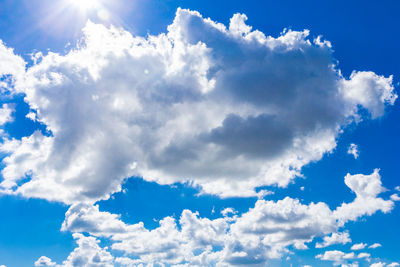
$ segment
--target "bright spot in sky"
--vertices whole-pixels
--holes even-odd
[[[99,5],[99,0],[70,0],[71,3],[75,6],[84,11],[87,11],[98,7]]]

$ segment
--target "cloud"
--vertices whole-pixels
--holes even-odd
[[[387,200],[377,197],[379,194],[385,191],[385,189],[382,185],[379,170],[375,169],[373,173],[369,175],[358,174],[354,175],[347,174],[345,178],[345,184],[357,195],[354,201],[350,203],[344,203],[334,211],[334,215],[342,224],[350,220],[355,220],[364,215],[370,215],[379,210],[386,213],[393,209],[394,204],[392,200]]]
[[[25,66],[26,64],[24,60],[19,56],[14,54],[14,52],[12,48],[8,48],[4,43],[4,42],[0,40],[0,77],[4,75],[12,75],[16,78],[20,77],[24,74],[25,70]]]
[[[357,243],[359,244],[354,244],[351,248],[351,250],[359,250],[363,249],[368,245],[365,243]]]
[[[341,251],[335,250],[331,251],[326,251],[324,252],[326,253],[317,255],[316,258],[326,261],[333,261],[333,264],[336,265],[340,265],[346,262],[346,260],[353,259],[355,258],[355,254],[353,252],[351,253],[345,253]]]
[[[45,256],[41,256],[34,264],[36,266],[56,266],[56,263],[54,262],[49,258]]]
[[[373,249],[377,248],[382,246],[382,245],[378,243],[375,243],[371,245],[367,248]]]
[[[352,143],[349,147],[347,153],[353,155],[356,160],[359,156],[358,146],[357,145]]]
[[[398,194],[394,194],[390,196],[390,199],[394,201],[400,201],[400,196],[399,198]]]
[[[99,241],[93,237],[88,237],[78,233],[72,234],[78,245],[74,250],[62,264],[63,267],[81,266],[106,267],[110,267],[114,266],[113,264],[114,258],[107,250],[107,248],[102,248],[98,246]]]
[[[368,253],[359,253],[357,257],[358,258],[363,258],[368,259],[372,256]]]
[[[13,120],[12,113],[14,112],[14,108],[11,105],[7,104],[3,104],[1,108],[0,109],[0,125],[3,125],[7,123],[12,121]]]
[[[296,176],[300,176],[302,167],[312,161],[316,161],[335,148],[339,134],[349,123],[361,121],[360,109],[366,110],[374,118],[382,116],[386,105],[392,105],[397,97],[393,90],[392,77],[385,78],[372,72],[353,72],[349,79],[343,77],[335,65],[330,43],[319,38],[310,40],[308,31],[284,31],[280,37],[271,37],[246,25],[246,15],[234,14],[228,28],[221,24],[202,17],[198,12],[179,9],[167,32],[156,36],[135,37],[125,30],[113,27],[109,28],[89,22],[84,29],[84,43],[64,55],[50,52],[21,74],[24,65],[17,56],[10,56],[19,67],[1,71],[15,75],[14,92],[26,94],[25,100],[36,115],[36,119],[46,125],[49,135],[38,132],[20,140],[5,140],[2,150],[9,155],[4,158],[3,181],[0,185],[5,192],[72,204],[79,202],[93,203],[121,190],[121,183],[128,177],[137,176],[162,184],[190,181],[204,192],[224,197],[257,195],[255,188],[262,186],[287,186]],[[0,47],[4,53],[13,55],[12,50]]]
[[[118,259],[129,265],[141,264],[165,264],[169,265],[180,264],[191,266],[226,265],[246,265],[263,266],[271,259],[279,259],[294,249],[307,249],[307,243],[311,242],[318,237],[323,237],[323,244],[317,243],[317,247],[323,247],[334,244],[351,242],[348,232],[338,232],[345,222],[377,211],[376,207],[363,209],[365,213],[345,218],[345,214],[338,219],[337,212],[344,204],[335,210],[331,210],[326,203],[321,202],[317,203],[303,204],[298,200],[287,197],[281,200],[275,201],[258,200],[253,208],[244,213],[228,217],[227,213],[233,214],[233,209],[226,208],[223,217],[214,219],[201,218],[198,213],[185,209],[178,220],[172,217],[166,217],[159,222],[159,226],[151,230],[145,228],[144,223],[127,224],[122,221],[119,216],[105,211],[100,211],[98,206],[87,204],[76,204],[71,206],[67,212],[65,220],[62,226],[62,230],[77,233],[86,233],[101,238],[107,238],[112,241],[111,248],[125,253],[126,257]],[[376,176],[372,179],[363,180],[363,175],[354,175],[347,184],[351,189],[361,194],[368,192],[371,198],[381,191],[376,188],[380,183],[380,176]],[[330,259],[338,263],[350,257],[355,258],[355,253],[343,254],[336,252],[332,252],[319,256],[325,260]],[[354,205],[358,200],[356,195],[355,200],[345,205]],[[352,179],[362,179],[362,181],[353,181]],[[368,204],[376,202],[370,200]],[[358,244],[363,246],[367,244]]]
[[[344,232],[342,233],[332,233],[331,236],[325,236],[323,239],[323,243],[317,243],[315,247],[318,248],[323,248],[331,245],[338,244],[345,244],[351,242],[352,242],[350,236],[348,232]]]

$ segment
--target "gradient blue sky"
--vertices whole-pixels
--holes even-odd
[[[68,0],[0,0],[0,39],[31,66],[30,53],[42,51],[46,55],[48,50],[65,55],[82,37],[82,29],[88,20],[108,26],[112,24],[123,28],[136,36],[156,35],[165,32],[174,19],[178,7],[196,10],[205,18],[228,25],[233,14],[242,13],[248,16],[247,24],[267,35],[278,37],[285,28],[295,31],[310,30],[310,39],[320,35],[332,43],[333,55],[344,77],[348,78],[353,71],[371,71],[386,77],[393,75],[393,83],[396,92],[399,84],[400,54],[398,47],[400,32],[400,3],[396,1],[186,1],[125,0],[102,1],[110,14],[110,21],[105,21],[98,18],[95,10],[79,11],[78,7],[71,5],[61,8],[61,3]],[[274,194],[264,196],[265,200],[277,201],[286,197],[297,198],[304,204],[324,202],[333,210],[344,202],[351,202],[355,195],[344,183],[346,173],[370,175],[376,168],[380,169],[382,184],[387,190],[379,196],[385,199],[396,193],[395,187],[400,185],[398,174],[400,143],[400,108],[397,100],[393,106],[387,106],[384,115],[374,120],[366,119],[360,122],[347,125],[337,139],[337,145],[332,151],[325,153],[322,159],[306,164],[302,169],[303,177],[295,178],[286,188],[265,187]],[[8,267],[19,267],[32,266],[39,257],[45,255],[60,265],[77,246],[70,231],[60,230],[70,203],[65,203],[2,193],[0,197],[0,263]],[[167,216],[178,218],[184,209],[198,211],[200,217],[214,219],[221,217],[220,211],[228,207],[234,208],[239,216],[255,206],[258,197],[235,197],[223,198],[206,194],[199,194],[199,188],[194,188],[188,183],[176,183],[172,186],[150,182],[138,177],[126,180],[122,184],[123,192],[114,193],[110,199],[97,202],[101,211],[122,215],[120,219],[128,225],[143,222],[145,227],[150,230],[159,227],[158,221]],[[400,231],[398,225],[400,214],[398,205],[394,201],[394,208],[386,214],[380,211],[348,223],[341,231],[349,231],[352,242],[334,245],[324,248],[315,248],[315,244],[321,241],[322,235],[314,239],[305,250],[290,249],[282,258],[267,260],[267,266],[332,266],[333,262],[320,260],[316,255],[335,250],[351,253],[351,246],[358,243],[381,244],[379,248],[356,251],[370,253],[369,260],[361,259],[348,260],[364,266],[380,262],[385,263],[400,262],[399,249]],[[21,139],[37,130],[50,137],[43,122],[34,122],[25,117],[31,108],[24,101],[24,93],[11,96],[6,92],[0,97],[1,103],[12,103],[14,120],[2,126],[9,138]],[[358,146],[359,155],[357,159],[346,152],[352,142]],[[99,236],[101,247],[111,246],[112,242]],[[122,252],[114,251],[113,256],[122,256]],[[7,165],[3,161],[2,168]]]

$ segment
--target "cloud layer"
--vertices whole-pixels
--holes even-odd
[[[112,242],[111,249],[118,251],[122,251],[126,256],[114,260],[124,262],[129,266],[136,266],[140,264],[164,264],[180,266],[231,266],[242,265],[263,266],[271,259],[279,259],[290,251],[309,248],[307,244],[323,236],[324,243],[319,248],[334,244],[351,242],[348,232],[338,233],[346,221],[355,221],[358,217],[372,214],[378,211],[386,213],[392,210],[394,203],[390,200],[383,200],[370,192],[381,192],[380,178],[379,173],[375,172],[370,175],[346,175],[346,184],[358,194],[354,201],[343,205],[332,211],[325,202],[302,204],[299,200],[287,197],[282,200],[274,201],[258,200],[253,208],[239,216],[232,213],[227,214],[223,217],[212,220],[200,217],[198,213],[188,210],[183,211],[178,222],[173,217],[166,217],[159,222],[160,226],[152,230],[146,229],[142,223],[130,225],[121,221],[119,216],[108,212],[100,211],[99,207],[86,204],[78,204],[71,206],[66,215],[62,230],[77,233],[87,233],[98,238],[109,238]],[[364,252],[357,255],[350,253],[346,254],[340,251],[327,251],[316,258],[333,261],[338,265],[349,259],[355,259],[370,258],[370,254]],[[344,210],[343,206],[358,206],[360,195],[368,195],[371,200],[366,203],[356,217]],[[353,245],[352,249],[363,249],[368,245],[362,243]]]

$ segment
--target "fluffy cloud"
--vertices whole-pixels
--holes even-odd
[[[380,210],[385,213],[391,211],[394,205],[393,201],[383,199],[376,196],[385,191],[385,189],[382,185],[379,170],[375,169],[373,173],[369,175],[358,174],[354,175],[347,174],[345,178],[345,184],[357,195],[354,201],[350,203],[344,203],[334,211],[334,215],[342,224],[350,220],[355,220],[364,215],[370,215],[374,213],[378,210]]]
[[[24,74],[25,70],[25,66],[26,64],[24,60],[19,56],[14,54],[14,52],[12,48],[8,48],[0,39],[0,78],[4,75],[12,75],[16,77],[20,77]]]
[[[0,109],[0,126],[5,124],[6,123],[11,122],[13,120],[12,113],[14,112],[14,108],[8,104],[3,104],[1,108]]]
[[[126,177],[137,176],[163,184],[188,181],[200,186],[204,192],[221,196],[253,196],[257,186],[272,185],[285,186],[301,173],[302,166],[319,159],[334,148],[341,129],[354,120],[360,121],[359,109],[366,109],[373,119],[382,115],[387,104],[393,104],[397,96],[393,93],[392,77],[385,78],[372,72],[354,72],[349,79],[344,78],[334,64],[330,43],[319,38],[313,41],[308,38],[308,31],[287,31],[277,38],[265,35],[245,24],[246,16],[237,14],[232,18],[229,27],[204,18],[197,12],[179,9],[167,33],[145,38],[133,36],[123,29],[109,28],[89,22],[84,29],[85,43],[64,55],[49,53],[21,75],[23,62],[2,44],[0,52],[11,56],[12,65],[21,66],[0,72],[16,75],[15,92],[26,94],[25,100],[36,114],[36,119],[46,125],[50,135],[37,132],[21,140],[6,140],[2,148],[9,156],[4,159],[3,181],[0,185],[5,192],[69,203],[90,202],[108,198],[111,193],[121,190],[121,184]]]
[[[322,202],[305,205],[298,200],[287,197],[282,200],[274,201],[258,200],[253,208],[241,215],[227,216],[234,213],[234,209],[226,209],[222,217],[212,220],[200,217],[198,213],[187,210],[183,211],[178,221],[171,217],[167,217],[160,221],[159,227],[151,230],[146,229],[143,223],[129,225],[121,221],[118,215],[99,210],[99,207],[88,204],[75,204],[67,211],[65,220],[62,226],[62,231],[84,232],[97,237],[107,238],[112,241],[112,249],[124,252],[127,257],[122,257],[117,260],[123,262],[128,266],[134,266],[138,264],[160,264],[198,266],[214,265],[218,266],[247,265],[264,266],[269,259],[280,258],[291,250],[296,249],[307,249],[307,243],[311,242],[317,237],[323,237],[324,242],[316,246],[322,247],[338,243],[346,243],[351,241],[348,232],[338,232],[345,222],[356,219],[360,216],[374,213],[381,208],[377,207],[364,208],[364,213],[357,216],[342,214],[338,220],[337,214],[344,204],[335,210],[331,210],[328,205]],[[364,175],[345,176],[352,181],[345,183],[360,195],[368,192],[370,197],[381,192],[376,188],[380,183],[380,175],[369,175],[374,178],[365,180]],[[336,252],[327,252],[319,257],[324,260],[331,260],[338,264],[349,258],[356,258],[355,253],[343,254]],[[345,205],[354,205],[357,201],[358,194],[354,201]],[[374,205],[375,201],[366,203]]]
[[[357,145],[352,143],[349,147],[347,153],[353,155],[356,160],[359,156],[358,146]]]
[[[372,256],[368,253],[362,252],[364,253],[359,253],[357,257],[358,258],[363,258],[368,259]]]
[[[54,266],[57,264],[54,262],[49,258],[45,256],[41,256],[34,264],[36,266]]]
[[[378,243],[375,243],[371,245],[367,248],[373,249],[377,248],[382,246],[382,245]]]
[[[113,267],[114,258],[107,250],[107,248],[102,248],[98,246],[99,241],[93,237],[88,237],[78,233],[72,234],[78,245],[78,246],[68,257],[62,264],[63,267],[83,266],[100,267]]]
[[[317,258],[326,261],[333,261],[334,266],[335,265],[339,265],[342,264],[346,262],[346,260],[354,259],[355,258],[355,254],[353,252],[351,253],[345,253],[341,251],[335,250],[331,251],[327,251],[323,254],[320,254],[315,257]]]
[[[100,241],[95,238],[90,236],[86,236],[79,233],[74,233],[73,236],[78,246],[70,253],[66,260],[61,263],[63,264],[57,264],[49,258],[45,256],[40,257],[35,263],[35,266],[45,266],[68,267],[84,266],[93,267],[114,267],[115,258],[108,251],[108,247],[102,248],[99,245]]]
[[[352,242],[350,236],[348,232],[344,232],[342,233],[332,233],[332,235],[330,236],[325,236],[323,239],[323,243],[318,243],[316,244],[316,248],[321,248],[336,244],[345,244],[351,242]]]
[[[363,249],[368,245],[364,243],[357,243],[359,244],[354,244],[351,248],[351,250],[359,250]]]
[[[391,195],[390,199],[391,197],[391,200],[396,201],[400,201],[400,198],[398,194],[395,194]]]

